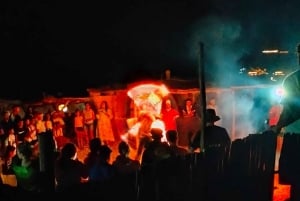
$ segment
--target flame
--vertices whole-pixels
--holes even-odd
[[[127,94],[134,102],[134,103],[139,109],[141,111],[149,113],[155,116],[159,115],[161,111],[162,100],[165,96],[169,94],[169,91],[166,86],[162,84],[146,83],[144,84],[140,84],[129,89],[127,93]]]
[[[59,112],[60,111],[67,112],[68,110],[68,108],[66,104],[60,104],[58,107]]]
[[[151,125],[151,128],[158,128],[162,130],[163,132],[162,131],[163,136],[161,140],[162,142],[166,142],[167,141],[166,134],[165,125],[163,121],[159,119],[157,119],[153,121]]]
[[[140,113],[138,114],[148,114],[151,116],[155,117],[159,117],[161,113],[162,102],[163,98],[169,94],[170,93],[166,86],[164,84],[146,83],[142,83],[130,88],[127,93],[127,94],[133,101],[135,105],[139,109]],[[141,122],[138,122],[130,128],[128,132],[121,136],[121,139],[127,142],[128,142],[128,135],[130,135],[134,137],[137,137],[139,129],[141,125]],[[163,134],[162,141],[166,141],[165,128],[164,122],[162,120],[154,118],[152,124],[151,123],[151,128],[159,128],[163,130]]]

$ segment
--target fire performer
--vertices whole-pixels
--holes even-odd
[[[149,113],[144,113],[140,115],[139,118],[138,122],[136,126],[138,127],[137,134],[131,134],[136,135],[137,139],[136,141],[137,143],[137,150],[135,159],[138,160],[140,160],[141,155],[146,144],[150,142],[152,140],[150,130],[151,132],[151,126],[154,120],[155,120],[154,116]]]

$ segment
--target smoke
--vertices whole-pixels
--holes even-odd
[[[236,1],[229,5],[228,2],[220,0],[212,0],[210,4],[210,9],[206,16],[194,20],[186,30],[185,51],[189,53],[187,56],[190,60],[197,60],[199,47],[197,46],[200,41],[204,44],[205,62],[205,67],[207,70],[207,80],[221,86],[228,85],[237,85],[244,81],[245,77],[238,76],[239,68],[261,67],[270,70],[284,69],[290,72],[294,71],[297,67],[298,59],[296,48],[300,41],[299,32],[300,32],[298,10],[300,2],[296,1],[289,1],[288,3],[281,1],[250,1]],[[267,55],[260,52],[265,49],[275,49],[286,50],[290,54],[274,55]],[[246,81],[253,82],[253,79]]]
[[[289,6],[280,7],[277,5],[271,6],[266,4],[261,7],[268,10],[251,11],[251,5],[247,11],[245,6],[240,12],[232,12],[231,16],[217,15],[211,15],[197,20],[188,27],[185,45],[187,54],[186,57],[191,60],[197,60],[200,41],[204,44],[204,66],[206,74],[206,82],[210,85],[222,88],[229,88],[233,86],[237,86],[246,85],[245,88],[241,88],[237,90],[232,88],[232,97],[228,97],[223,94],[219,96],[219,110],[224,119],[231,119],[234,114],[234,122],[230,121],[222,121],[222,123],[231,133],[232,139],[244,137],[251,133],[258,133],[267,128],[265,121],[268,117],[268,112],[271,106],[269,89],[247,88],[247,85],[257,85],[264,84],[266,80],[250,78],[239,74],[239,69],[255,67],[267,68],[270,74],[274,70],[285,70],[289,72],[297,68],[297,57],[296,48],[300,41],[299,34],[300,30],[297,25],[297,20],[294,15],[297,11]],[[265,49],[278,49],[290,52],[284,55],[264,55],[261,51]],[[242,16],[243,11],[250,14]],[[262,93],[258,93],[260,89]]]
[[[239,69],[244,68],[258,67],[270,69],[283,69],[293,71],[297,66],[297,60],[296,47],[300,41],[299,34],[300,30],[298,12],[300,2],[296,1],[287,3],[283,1],[239,1],[235,0],[229,4],[226,0],[212,0],[208,2],[202,1],[198,5],[187,7],[188,3],[182,4],[168,4],[167,6],[157,3],[149,9],[145,7],[139,7],[138,16],[132,14],[123,27],[127,27],[126,47],[134,43],[134,58],[143,58],[151,70],[161,72],[164,67],[172,70],[172,75],[184,78],[188,75],[194,79],[198,65],[199,51],[199,42],[204,43],[204,66],[206,74],[206,81],[212,87],[229,88],[233,86],[262,84],[262,80],[249,78],[239,74]],[[262,98],[268,98],[268,93],[256,98],[254,91],[246,89],[240,89],[234,99],[220,95],[220,114],[225,122],[233,114],[232,104],[235,103],[236,127],[236,133],[244,131],[249,134],[258,131],[251,122],[260,121],[267,114],[267,106],[256,105]],[[265,55],[260,52],[265,49],[277,49],[290,51],[285,55]],[[238,134],[237,137],[243,137],[245,134]],[[206,6],[206,12],[200,9]],[[231,127],[231,123],[227,123],[228,129]],[[120,35],[124,35],[123,31],[119,31]]]
[[[240,43],[238,43],[241,33],[241,28],[240,24],[236,21],[228,19],[221,19],[215,16],[211,17],[208,17],[200,20],[191,26],[189,30],[191,36],[189,41],[186,43],[191,44],[191,48],[189,54],[190,58],[196,58],[198,53],[197,51],[197,46],[201,41],[204,45],[204,54],[205,68],[210,70],[206,70],[207,78],[208,80],[219,84],[216,84],[222,86],[230,84],[228,78],[233,79],[232,73],[237,74],[239,67],[238,63],[240,59],[245,53],[248,50]],[[229,77],[226,75],[230,75]]]

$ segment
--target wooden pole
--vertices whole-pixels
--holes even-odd
[[[205,77],[204,58],[204,46],[202,42],[200,42],[199,45],[199,69],[198,67],[199,79],[200,93],[201,99],[200,97],[201,103],[201,127],[200,146],[200,152],[204,152],[205,151],[204,142],[204,135],[206,124],[206,94]]]
[[[54,147],[54,143],[52,131],[48,131],[37,135],[39,136],[38,137],[39,149],[40,154],[39,156],[40,170],[41,190],[43,192],[47,193],[51,193],[55,192],[55,185],[54,164],[55,160]]]
[[[236,90],[232,89],[232,98],[233,96],[232,101],[232,120],[231,135],[231,139],[234,140],[236,139],[236,108],[235,95],[235,91]]]

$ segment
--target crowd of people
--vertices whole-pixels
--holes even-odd
[[[21,115],[19,105],[14,106],[11,111],[6,111],[0,124],[1,132],[0,138],[1,146],[1,181],[12,186],[16,187],[22,191],[37,192],[43,191],[40,179],[41,163],[40,157],[39,136],[51,133],[55,158],[54,168],[55,172],[55,192],[74,192],[74,189],[78,190],[83,189],[81,185],[86,184],[91,191],[99,191],[98,186],[106,187],[111,186],[106,182],[110,181],[116,184],[122,182],[115,176],[126,177],[132,188],[125,190],[136,196],[138,183],[143,182],[139,186],[143,192],[141,195],[151,196],[155,190],[153,183],[150,185],[154,178],[165,177],[171,173],[169,169],[174,169],[174,161],[184,159],[190,152],[189,148],[178,146],[177,119],[183,115],[188,118],[196,115],[190,99],[186,101],[186,106],[180,111],[174,108],[171,99],[166,99],[160,115],[150,119],[151,114],[140,115],[141,125],[138,132],[136,149],[132,148],[128,142],[121,140],[118,146],[118,156],[111,162],[112,143],[116,141],[111,123],[113,114],[106,101],[101,102],[95,111],[87,101],[83,109],[76,109],[74,114],[66,113],[58,109],[44,113],[35,110],[29,106],[25,113]],[[85,159],[78,160],[78,151],[88,147],[89,151]],[[162,122],[163,128],[150,126],[157,120]],[[136,157],[132,159],[128,155],[132,150],[136,152]],[[159,169],[164,172],[157,174],[154,169]],[[142,180],[137,181],[138,175],[143,175]],[[158,194],[166,196],[163,192]],[[172,177],[176,175],[174,170]]]
[[[35,111],[29,106],[24,115],[20,115],[20,106],[16,106],[4,113],[0,126],[1,170],[1,181],[15,187],[23,192],[43,192],[40,173],[41,167],[39,141],[39,134],[52,133],[53,150],[56,154],[53,163],[55,192],[67,192],[71,193],[78,192],[95,194],[110,198],[121,193],[131,199],[153,200],[187,198],[188,194],[191,154],[202,152],[199,148],[204,148],[207,155],[212,150],[219,149],[228,151],[231,144],[230,136],[226,128],[216,124],[222,118],[217,115],[215,107],[207,107],[205,115],[206,124],[204,132],[200,130],[200,117],[191,99],[186,99],[184,107],[176,108],[172,99],[168,98],[163,100],[163,105],[160,115],[155,115],[144,113],[139,115],[135,129],[135,147],[129,138],[118,140],[118,155],[111,161],[112,146],[117,140],[113,132],[112,124],[113,112],[106,101],[102,101],[96,109],[91,108],[91,103],[87,102],[84,108],[75,110],[74,115],[57,110],[45,113]],[[88,154],[82,158],[78,159],[78,150],[89,149]],[[185,138],[184,146],[180,146],[180,132],[184,134]],[[204,134],[204,142],[203,147],[200,146],[202,134]],[[158,121],[163,123],[163,127],[153,125]],[[196,125],[188,124],[189,121],[198,123]],[[131,151],[135,151],[135,156],[131,157]],[[11,180],[9,176],[13,176],[16,180]],[[187,128],[183,133],[182,128]],[[131,127],[127,133],[131,132]]]
[[[10,109],[3,112],[0,123],[0,143],[1,177],[2,181],[7,182],[13,186],[22,186],[22,181],[14,182],[23,176],[16,173],[22,173],[23,164],[28,164],[24,166],[30,169],[31,160],[38,161],[40,148],[39,145],[39,137],[43,136],[46,133],[51,133],[53,140],[53,151],[59,152],[67,142],[72,142],[78,149],[82,150],[88,148],[89,143],[92,139],[101,137],[103,140],[103,144],[111,143],[114,139],[111,123],[105,119],[111,119],[112,117],[104,114],[111,114],[106,101],[102,101],[97,110],[91,109],[91,103],[87,102],[84,104],[85,108],[78,108],[73,112],[65,112],[58,106],[52,111],[48,111],[36,110],[34,106],[29,105],[26,109],[19,105],[15,105]],[[40,162],[34,162],[35,165]],[[105,131],[105,135],[101,134]]]

